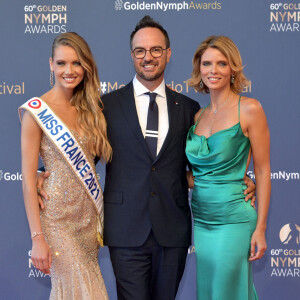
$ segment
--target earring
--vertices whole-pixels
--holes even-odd
[[[54,72],[53,71],[51,72],[50,70],[50,86],[53,87],[54,85]]]
[[[231,81],[230,79],[232,85],[233,83],[234,85],[235,79],[235,77],[233,73],[231,76]]]
[[[204,85],[202,79],[200,81],[199,87],[200,85],[201,90],[202,89]]]

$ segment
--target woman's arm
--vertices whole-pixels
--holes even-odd
[[[251,243],[251,255],[249,260],[255,260],[262,257],[267,247],[265,237],[266,225],[270,199],[271,190],[270,167],[270,135],[265,114],[261,105],[256,99],[247,99],[241,102],[241,111],[242,113],[241,118],[244,122],[247,134],[250,140],[253,158],[254,170],[256,180],[257,192],[258,214],[256,228],[252,236]],[[255,247],[257,248],[255,253]]]
[[[38,165],[39,154],[42,132],[40,128],[31,115],[27,112],[25,112],[22,122],[21,137],[22,167],[22,180],[23,192],[25,207],[30,229],[32,236],[36,233],[42,233],[42,228],[41,225],[38,198],[36,187],[36,172]],[[34,266],[45,273],[50,275],[51,259],[51,252],[49,247],[44,238],[43,234],[38,234],[32,238],[32,261]]]

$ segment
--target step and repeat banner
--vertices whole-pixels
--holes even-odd
[[[252,83],[242,94],[261,101],[267,116],[271,134],[271,165],[272,193],[267,232],[268,251],[261,260],[253,263],[255,284],[260,299],[300,299],[300,211],[299,194],[300,150],[299,131],[300,101],[299,60],[300,36],[300,2],[271,0],[193,0],[85,0],[59,0],[13,0],[0,2],[0,136],[1,140],[0,157],[0,299],[20,299],[25,300],[48,299],[50,290],[50,278],[33,267],[31,260],[31,240],[23,202],[20,143],[20,125],[17,112],[19,106],[32,97],[41,95],[50,89],[49,80],[49,60],[52,42],[55,36],[66,31],[75,31],[84,37],[90,45],[98,65],[102,92],[107,93],[122,87],[132,79],[135,74],[130,57],[129,37],[136,24],[146,13],[161,23],[170,35],[172,55],[165,74],[166,83],[173,89],[198,101],[202,106],[208,103],[209,97],[196,92],[185,84],[192,71],[192,57],[199,43],[209,35],[225,35],[230,37],[240,48],[246,75]],[[196,299],[196,276],[194,247],[190,246],[185,272],[176,300]],[[99,261],[110,299],[116,299],[115,281],[107,247],[100,249]],[[105,167],[99,164],[97,169],[102,187],[104,185]],[[254,177],[253,167],[249,167],[248,175]]]

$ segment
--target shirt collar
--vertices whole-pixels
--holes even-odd
[[[134,91],[136,96],[140,96],[148,92],[150,92],[141,82],[137,80],[136,75],[135,76],[133,80],[133,85]],[[162,97],[166,98],[165,83],[164,78],[163,81],[161,83],[153,92],[158,93],[156,94]]]

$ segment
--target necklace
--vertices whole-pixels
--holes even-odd
[[[212,133],[212,127],[215,117],[215,116],[220,109],[227,103],[230,97],[230,93],[231,95],[230,91],[229,94],[226,100],[221,104],[219,108],[217,108],[213,111],[212,110],[210,106],[209,107],[209,108],[213,113],[213,115],[210,125],[209,134],[211,137]]]

